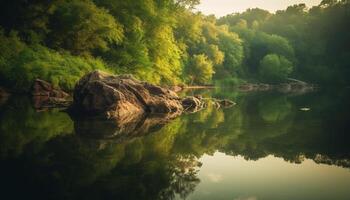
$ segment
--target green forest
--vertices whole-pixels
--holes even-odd
[[[294,5],[274,13],[259,9],[249,9],[242,13],[235,13],[219,18],[204,15],[194,9],[201,0],[1,0],[0,5],[0,78],[1,85],[17,92],[25,92],[29,90],[32,82],[37,78],[41,78],[64,90],[71,91],[78,80],[85,74],[93,70],[101,70],[117,74],[129,73],[139,79],[162,85],[204,85],[213,84],[236,85],[243,82],[257,82],[274,84],[286,81],[286,78],[293,78],[320,85],[348,85],[350,81],[350,5],[350,0],[323,0],[319,6],[307,8],[305,4]]]

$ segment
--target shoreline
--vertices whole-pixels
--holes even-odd
[[[195,86],[184,86],[183,89],[214,89],[218,87],[216,86],[203,86],[197,85]]]

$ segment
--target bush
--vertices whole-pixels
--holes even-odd
[[[188,67],[187,73],[191,78],[191,85],[192,83],[203,84],[207,84],[211,82],[212,76],[215,73],[213,69],[213,65],[211,61],[208,58],[208,57],[203,54],[198,54],[200,55],[194,55],[190,62],[190,63]]]
[[[76,82],[86,73],[97,69],[108,71],[104,63],[100,60],[87,57],[86,58],[75,56],[73,56],[66,52],[60,53],[39,45],[27,46],[17,38],[16,34],[13,34],[7,38],[1,31],[0,36],[0,45],[5,46],[0,53],[0,79],[2,84],[18,92],[25,92],[29,90],[34,80],[38,78],[45,80],[53,84],[54,86],[59,87],[65,90],[72,90]]]
[[[230,77],[232,78],[228,78],[217,80],[215,81],[215,85],[219,87],[234,87],[240,85],[246,81],[243,81],[243,80],[236,77]]]
[[[270,83],[276,83],[281,82],[286,79],[293,69],[293,64],[289,60],[282,56],[280,56],[276,54],[268,54],[260,61],[259,72],[259,79],[265,82]]]

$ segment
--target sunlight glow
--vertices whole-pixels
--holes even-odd
[[[291,5],[297,4],[304,3],[309,7],[315,6],[320,4],[321,0],[201,0],[200,6],[199,4],[196,9],[207,15],[213,14],[219,17],[229,14],[238,12],[242,12],[249,8],[259,8],[267,10],[271,12],[275,12],[275,11],[284,9]]]

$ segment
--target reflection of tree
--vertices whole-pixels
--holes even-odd
[[[234,155],[242,155],[247,159],[251,159],[255,160],[266,156],[272,154],[294,163],[300,163],[306,158],[312,159],[316,162],[334,164],[342,166],[347,166],[347,161],[350,157],[349,140],[348,132],[350,129],[347,120],[349,116],[346,110],[350,110],[348,106],[339,108],[340,105],[344,105],[344,101],[349,98],[345,95],[332,95],[326,94],[314,93],[303,96],[286,97],[273,95],[247,95],[240,107],[244,120],[241,128],[242,134],[236,139],[229,142],[222,150],[226,153]],[[312,106],[312,111],[306,113],[299,111],[296,107],[305,105]],[[339,115],[339,109],[344,110]],[[321,154],[322,156],[316,156]]]
[[[305,96],[308,105],[312,105],[322,99],[322,106],[314,107],[312,112],[304,113],[297,110],[296,105],[304,104],[306,100],[299,97],[285,97],[263,94],[240,96],[237,106],[223,110],[210,105],[201,112],[182,116],[159,128],[151,129],[150,133],[142,137],[131,137],[124,140],[115,140],[108,137],[92,138],[84,134],[65,134],[73,131],[72,120],[64,113],[54,111],[39,113],[24,106],[18,108],[22,111],[11,110],[11,106],[1,111],[1,157],[7,165],[1,176],[7,188],[29,191],[32,196],[42,195],[43,191],[50,191],[46,195],[52,199],[172,199],[179,197],[184,199],[194,191],[199,182],[197,175],[200,164],[197,159],[205,154],[210,154],[219,151],[232,155],[241,155],[248,159],[256,160],[271,154],[281,157],[290,162],[300,163],[306,158],[314,159],[318,163],[334,164],[340,166],[349,167],[350,149],[348,132],[350,127],[346,121],[350,109],[346,107],[342,116],[336,116],[340,126],[331,126],[325,122],[330,122],[334,116],[328,116],[318,117],[325,112],[331,113],[336,108],[333,102],[316,95]],[[26,174],[26,184],[18,185],[23,178]],[[8,156],[11,152],[16,152],[15,157]],[[9,189],[9,193],[17,195],[13,190]],[[36,187],[40,182],[41,190]],[[339,96],[339,102],[345,99]]]
[[[170,182],[170,186],[161,192],[160,199],[174,199],[176,194],[178,194],[179,195],[181,199],[186,199],[187,196],[193,192],[194,192],[195,188],[200,181],[196,176],[199,169],[195,169],[201,165],[194,157],[183,158],[185,157],[177,157],[173,166],[172,171],[172,181]]]
[[[274,98],[264,99],[258,103],[259,112],[260,116],[266,121],[271,123],[281,121],[283,120],[290,114],[292,106],[291,105],[287,100],[286,97],[276,97]]]
[[[73,132],[73,124],[68,115],[57,110],[53,110],[45,112],[36,112],[30,105],[29,99],[25,98],[14,98],[9,100],[8,105],[1,110],[0,117],[0,157],[14,156],[15,157],[20,155],[29,144],[34,144],[31,146],[37,148],[56,136],[64,134],[69,134]]]
[[[350,157],[349,140],[349,123],[345,120],[349,119],[350,107],[338,107],[350,97],[343,93],[331,94],[313,93],[302,96],[286,96],[275,94],[261,94],[257,93],[244,96],[240,96],[237,100],[238,105],[231,109],[219,111],[223,116],[219,123],[215,123],[211,124],[211,116],[215,116],[216,111],[208,109],[202,113],[195,114],[186,118],[187,123],[186,134],[181,134],[177,136],[175,144],[176,150],[182,154],[192,154],[199,157],[205,153],[210,154],[218,150],[233,155],[241,155],[248,159],[256,160],[271,154],[281,157],[288,161],[296,163],[300,163],[306,158],[312,159],[320,163],[326,163],[346,166]],[[301,112],[297,108],[305,105],[313,107],[311,112]],[[228,96],[222,90],[219,90],[221,96]],[[344,110],[340,114],[339,110]]]
[[[226,110],[216,109],[214,105],[208,104],[208,107],[204,110],[200,112],[182,117],[186,122],[186,130],[182,133],[177,136],[175,142],[174,150],[179,154],[186,155],[192,155],[198,158],[205,154],[212,154],[226,145],[230,141],[237,137],[240,133],[240,129],[238,128],[241,124],[242,118],[235,114],[240,111],[234,107]]]
[[[119,142],[112,139],[93,139],[79,135],[64,135],[46,140],[42,142],[42,148],[28,154],[26,160],[20,152],[15,163],[7,161],[16,165],[20,164],[24,168],[9,168],[6,173],[12,176],[2,176],[4,182],[12,183],[21,182],[25,173],[28,179],[25,185],[15,185],[7,184],[7,188],[16,188],[16,190],[30,190],[30,195],[36,196],[40,194],[52,199],[99,199],[103,198],[134,199],[169,199],[178,195],[184,198],[193,192],[199,181],[196,175],[197,160],[193,158],[178,156],[173,150],[173,144],[177,134],[182,133],[185,127],[185,122],[179,118],[164,126],[160,129],[156,129],[152,134],[144,137],[132,138]],[[69,126],[70,119],[65,113],[59,113],[61,123]],[[42,134],[46,126],[41,126],[32,129]],[[37,113],[37,115],[43,116],[49,113]],[[40,140],[40,137],[35,137],[31,140]],[[67,129],[57,129],[58,133]],[[14,141],[22,138],[15,136]],[[54,122],[54,118],[50,118],[49,122]],[[14,196],[19,197],[20,193],[15,193]],[[40,190],[35,186],[42,185]],[[18,135],[26,134],[18,131]],[[51,192],[43,194],[43,190]],[[71,132],[73,126],[70,124]],[[13,193],[11,189],[7,192]]]

